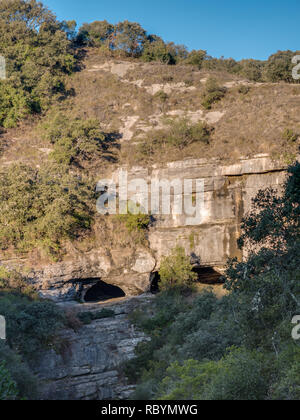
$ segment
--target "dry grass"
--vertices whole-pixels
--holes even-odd
[[[95,160],[90,164],[81,163],[84,170],[99,175],[113,170],[115,166],[121,163],[137,164],[136,145],[143,136],[146,131],[161,127],[163,119],[170,113],[179,111],[188,115],[199,115],[200,120],[208,120],[210,114],[201,105],[206,80],[210,76],[215,77],[220,85],[227,85],[226,97],[212,107],[212,112],[218,111],[222,117],[213,122],[214,131],[209,145],[193,144],[183,150],[169,149],[163,156],[159,153],[153,158],[162,163],[187,157],[219,157],[230,162],[241,156],[249,156],[259,153],[268,153],[277,158],[291,160],[299,148],[299,141],[291,142],[283,138],[282,134],[286,128],[300,134],[300,86],[284,84],[249,84],[235,76],[224,73],[201,71],[191,66],[168,66],[157,63],[144,63],[131,59],[107,57],[96,50],[89,50],[85,59],[82,71],[75,74],[69,79],[69,87],[74,89],[75,94],[64,102],[56,103],[55,108],[73,117],[90,118],[97,118],[105,132],[114,134],[115,143],[109,153],[112,159]],[[21,160],[33,165],[38,165],[47,160],[51,145],[44,141],[36,128],[39,119],[34,118],[14,130],[10,130],[0,137],[2,153],[1,166]],[[249,92],[240,92],[238,84],[250,86]],[[146,164],[151,162],[141,159],[139,163]]]

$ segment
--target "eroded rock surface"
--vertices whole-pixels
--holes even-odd
[[[169,163],[164,166],[157,164],[147,168],[138,167],[128,168],[128,181],[139,178],[144,179],[149,187],[153,179],[172,181],[176,179],[204,179],[204,204],[201,221],[195,224],[189,222],[188,216],[183,215],[154,216],[148,235],[148,245],[132,249],[107,249],[101,246],[101,239],[96,247],[87,253],[74,252],[63,261],[43,266],[36,267],[25,261],[17,261],[17,266],[27,266],[26,271],[27,278],[43,296],[58,301],[82,300],[87,290],[100,280],[121,288],[127,296],[136,296],[149,291],[151,274],[159,270],[161,258],[169,253],[177,245],[184,247],[186,251],[198,264],[222,271],[229,257],[242,257],[236,242],[240,234],[240,223],[244,215],[250,210],[251,200],[260,189],[271,187],[280,190],[286,177],[286,168],[281,164],[272,160],[266,155],[259,155],[250,159],[241,159],[230,165],[223,165],[221,160],[190,159]],[[164,196],[168,196],[173,207],[174,191],[170,189]],[[4,266],[15,266],[16,261],[0,261]],[[118,173],[108,174],[112,179],[118,180]]]
[[[134,350],[137,344],[147,338],[143,333],[135,329],[128,319],[128,315],[140,305],[151,301],[152,297],[147,295],[122,301],[116,304],[104,305],[86,305],[70,306],[70,308],[77,309],[81,311],[99,311],[105,307],[114,311],[116,315],[110,318],[97,320],[88,325],[83,326],[78,332],[68,330],[61,332],[61,338],[64,343],[63,352],[57,353],[54,349],[40,355],[36,368],[40,379],[40,390],[42,399],[79,400],[91,400],[124,399],[128,398],[135,388],[127,384],[125,379],[120,372],[120,364],[134,357]]]

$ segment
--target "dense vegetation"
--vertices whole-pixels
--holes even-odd
[[[9,399],[33,399],[37,397],[38,393],[38,383],[37,378],[34,373],[34,366],[37,358],[40,351],[53,348],[57,351],[61,351],[64,343],[62,343],[58,336],[59,330],[63,327],[65,322],[63,314],[54,303],[40,300],[35,292],[17,272],[9,272],[0,266],[0,313],[6,318],[6,341],[0,340],[0,400]]]
[[[22,164],[11,165],[5,172],[0,173],[0,249],[5,250],[12,248],[20,252],[27,252],[33,249],[39,248],[54,258],[59,255],[66,240],[74,239],[90,228],[93,212],[91,205],[94,195],[94,189],[88,179],[72,173],[62,165],[50,164],[40,169],[34,169]]]
[[[9,127],[15,126],[21,119],[30,114],[47,109],[53,100],[66,95],[65,82],[65,76],[71,73],[75,68],[76,61],[72,47],[66,31],[67,24],[58,22],[54,14],[42,5],[34,0],[2,0],[0,4],[0,53],[6,60],[7,79],[0,82],[0,126]]]
[[[98,120],[89,119],[85,120],[77,118],[69,118],[65,115],[61,113],[57,113],[48,117],[46,121],[42,125],[44,138],[54,145],[54,149],[50,156],[59,164],[64,164],[68,165],[72,163],[78,164],[82,160],[88,160],[99,157],[106,148],[107,146],[106,135],[101,131]]]
[[[267,61],[262,61],[251,59],[245,59],[238,62],[231,58],[227,59],[221,58],[219,59],[209,56],[205,50],[194,50],[190,52],[184,45],[177,45],[172,42],[166,43],[161,37],[148,33],[139,23],[126,21],[114,25],[106,21],[96,21],[89,24],[84,24],[79,30],[76,41],[79,45],[83,45],[100,48],[100,51],[121,56],[138,58],[144,62],[158,61],[169,65],[184,64],[197,66],[200,69],[226,71],[233,74],[237,74],[250,80],[258,82],[276,82],[283,81],[291,83],[297,83],[292,76],[292,69],[294,65],[292,62],[292,58],[300,53],[291,51],[280,51],[270,56]]]
[[[126,365],[125,372],[133,382],[140,382],[134,397],[144,399],[158,398],[174,400],[180,399],[237,400],[268,400],[272,399],[295,400],[300,399],[300,344],[291,338],[292,325],[291,320],[300,310],[299,266],[300,248],[300,163],[289,169],[290,176],[286,183],[284,195],[279,197],[273,190],[261,191],[253,201],[253,210],[243,222],[243,233],[239,246],[248,248],[249,256],[245,262],[229,261],[224,285],[229,294],[219,300],[211,291],[196,296],[192,291],[187,295],[185,279],[192,280],[192,272],[179,250],[162,265],[162,291],[157,297],[152,308],[135,313],[133,319],[152,339],[138,346],[136,358]],[[179,273],[185,289],[171,282],[170,278],[177,279]]]

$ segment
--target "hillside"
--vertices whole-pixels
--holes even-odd
[[[100,400],[106,399],[179,400],[300,400],[299,339],[300,219],[300,82],[293,75],[294,56],[300,52],[278,51],[266,60],[213,58],[201,49],[192,51],[149,33],[139,23],[126,21],[113,24],[103,20],[84,24],[78,29],[75,21],[59,21],[47,7],[35,0],[1,0],[0,5],[0,171],[0,336],[0,375],[0,400],[37,399]],[[110,188],[112,181],[118,183],[118,189]]]
[[[224,161],[233,161],[241,156],[250,157],[258,153],[268,153],[273,158],[290,162],[297,153],[299,141],[292,136],[300,131],[300,119],[298,110],[300,105],[300,86],[283,83],[259,83],[251,82],[225,72],[198,70],[194,67],[181,65],[172,66],[156,63],[142,63],[132,59],[124,60],[108,59],[98,54],[97,50],[89,49],[82,65],[82,70],[74,74],[68,82],[68,89],[75,92],[73,96],[62,102],[55,103],[47,114],[64,113],[67,117],[87,119],[93,118],[100,122],[101,129],[110,136],[111,143],[106,155],[112,155],[112,161],[119,165],[126,163],[131,164],[170,161],[186,158],[200,157],[205,158],[218,157]],[[34,117],[30,123],[23,123],[18,129],[10,130],[1,136],[5,149],[1,157],[3,165],[14,161],[39,162],[46,160],[53,146],[41,137],[40,131],[37,127],[41,122]],[[209,144],[194,142],[183,148],[172,147],[158,147],[152,154],[140,153],[139,143],[154,141],[158,131],[165,129],[168,133],[169,125],[182,119],[194,124],[205,122],[210,130]],[[212,105],[208,111],[202,104],[208,78],[214,78],[219,86],[226,88],[226,92],[223,98]],[[89,167],[95,167],[106,163],[95,160]]]

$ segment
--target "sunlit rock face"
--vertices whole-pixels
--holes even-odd
[[[170,163],[163,167],[154,166],[147,169],[135,168],[129,172],[128,179],[145,178],[150,186],[152,179],[167,180],[171,183],[176,179],[191,180],[204,179],[204,204],[201,212],[201,221],[195,224],[191,223],[187,215],[174,215],[154,216],[154,222],[149,234],[150,249],[156,260],[156,269],[158,269],[162,257],[169,254],[171,249],[178,245],[184,247],[187,254],[191,256],[197,265],[216,267],[222,269],[229,257],[243,258],[237,246],[237,240],[240,234],[240,224],[242,219],[250,210],[252,200],[260,189],[272,187],[280,191],[286,177],[286,171],[283,166],[273,161],[267,155],[260,155],[251,159],[243,159],[232,165],[224,165],[218,160],[211,160],[193,159]],[[171,190],[170,199],[172,209],[174,201],[174,190]]]
[[[243,258],[237,246],[237,240],[240,234],[240,222],[251,207],[251,201],[260,189],[271,187],[280,190],[286,177],[286,168],[281,164],[275,162],[266,155],[259,155],[250,159],[241,159],[231,165],[224,165],[221,160],[191,159],[169,163],[163,166],[158,164],[146,168],[136,167],[127,169],[129,182],[134,179],[144,179],[150,193],[152,179],[171,182],[177,179],[190,180],[204,179],[204,202],[201,212],[201,221],[192,224],[187,214],[153,215],[146,245],[138,245],[132,249],[108,249],[101,246],[101,237],[94,249],[84,254],[77,250],[66,256],[64,261],[36,267],[25,261],[1,261],[3,265],[23,267],[26,262],[26,275],[29,281],[39,292],[42,296],[58,302],[77,300],[82,301],[85,292],[95,283],[100,280],[122,289],[126,296],[136,296],[149,291],[151,287],[151,275],[159,270],[162,257],[168,255],[176,245],[183,246],[187,254],[191,256],[192,262],[197,266],[211,267],[221,272],[229,257]],[[174,188],[165,194],[171,203],[171,213],[174,209]],[[106,174],[106,178],[117,180],[118,171],[110,174]],[[198,192],[195,187],[193,195]]]

